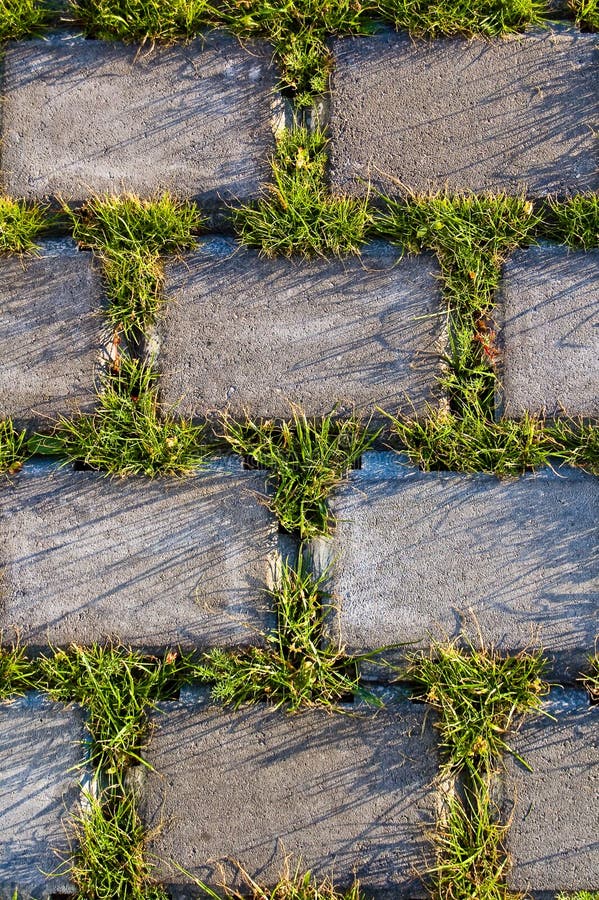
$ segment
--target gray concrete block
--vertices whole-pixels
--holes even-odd
[[[10,704],[0,705],[0,795],[2,799],[0,838],[0,898],[10,900],[17,888],[19,897],[46,897],[55,894],[75,892],[64,872],[64,861],[69,858],[69,819],[77,814],[80,795],[80,774],[74,769],[84,760],[84,749],[81,744],[84,738],[83,719],[81,710],[48,701],[38,694],[31,694]],[[63,874],[52,876],[59,869]]]
[[[0,258],[0,418],[12,417],[17,426],[48,430],[58,416],[91,410],[95,404],[95,382],[104,353],[101,311],[102,284],[99,268],[93,263],[91,253],[78,251],[73,241],[45,241],[40,249],[40,255],[27,257],[12,256]]]
[[[162,399],[182,414],[200,416],[228,407],[236,416],[247,411],[253,416],[290,417],[290,401],[300,405],[308,415],[326,415],[339,402],[339,410],[372,409],[376,403],[394,410],[400,406],[419,411],[434,400],[443,327],[438,285],[438,264],[429,254],[401,259],[398,250],[378,242],[367,247],[362,259],[298,261],[264,258],[223,238],[200,241],[197,252],[167,269],[166,295],[169,303],[158,333]]]
[[[258,43],[245,49],[232,37],[214,33],[184,46],[148,49],[63,35],[11,44],[6,49],[2,126],[2,159],[4,191],[29,198],[56,196],[78,203],[94,193],[134,192],[146,197],[165,190],[211,202],[221,197],[247,199],[255,194],[269,173],[268,156],[274,145],[270,114],[277,78],[270,61],[271,51]]]
[[[507,757],[503,785],[505,813],[511,822],[506,841],[512,865],[508,877],[508,886],[517,891],[550,891],[599,890],[599,706],[589,706],[587,693],[577,690],[563,692],[555,690],[547,709],[558,719],[539,718],[525,724],[519,734],[510,739],[509,744],[532,768],[531,773],[512,758]]]
[[[6,642],[18,631],[23,643],[38,646],[99,642],[109,635],[137,647],[151,649],[180,644],[185,648],[261,644],[261,633],[275,624],[265,589],[272,584],[277,555],[277,527],[274,518],[255,494],[265,491],[264,473],[236,471],[216,465],[188,479],[142,479],[110,480],[96,473],[61,470],[28,464],[0,494],[0,627]]]
[[[356,715],[333,715],[325,711],[307,711],[293,717],[261,705],[233,711],[210,705],[205,694],[194,704],[164,704],[146,757],[155,770],[148,772],[141,807],[143,817],[150,826],[162,821],[165,827],[151,839],[149,850],[159,861],[157,877],[171,888],[177,885],[186,892],[171,891],[173,896],[196,896],[189,879],[173,863],[213,886],[219,879],[221,865],[229,881],[240,884],[234,860],[263,885],[274,885],[284,865],[285,856],[321,877],[333,872],[339,886],[350,883],[355,872],[369,896],[422,897],[416,871],[423,872],[430,859],[427,833],[435,824],[435,779],[438,763],[435,739],[429,716],[425,723],[425,708],[397,698],[380,711],[358,707]]]
[[[502,482],[493,476],[411,472],[398,464],[388,474],[353,471],[331,503],[339,522],[333,539],[315,542],[315,566],[322,571],[331,563],[330,584],[338,612],[331,616],[331,633],[351,652],[360,652],[390,644],[414,642],[387,655],[399,662],[407,651],[429,644],[431,636],[440,640],[457,637],[464,628],[476,641],[479,627],[484,638],[506,654],[541,645],[553,661],[553,673],[566,680],[576,680],[596,642],[599,617],[599,547],[596,528],[599,517],[599,480],[576,469],[547,470]]]
[[[556,417],[563,413],[599,418],[599,251],[573,252],[563,247],[540,246],[516,252],[505,264],[497,313],[501,323],[502,368],[498,407],[508,417],[521,417],[525,412]]]
[[[388,33],[336,41],[333,45],[335,64],[332,80],[331,115],[331,183],[335,192],[365,195],[369,179],[374,189],[392,195],[442,190],[503,191],[518,193],[525,187],[531,195],[570,194],[599,188],[595,137],[599,90],[596,65],[599,36],[562,28],[491,40],[438,39],[432,42],[414,41],[405,34]]]

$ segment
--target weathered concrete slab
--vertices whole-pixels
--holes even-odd
[[[134,192],[147,197],[165,189],[210,202],[222,197],[246,199],[254,195],[269,172],[268,157],[273,147],[271,108],[277,77],[271,65],[269,48],[255,44],[244,50],[231,36],[210,34],[187,45],[140,51],[139,47],[61,35],[48,40],[36,40],[9,44],[5,56],[5,78],[3,87],[2,162],[4,191],[31,198],[58,196],[78,203],[94,193]]]
[[[435,792],[432,783],[437,773],[438,761],[430,715],[425,724],[425,708],[396,697],[381,711],[359,708],[357,717],[312,710],[292,717],[260,705],[235,711],[212,706],[204,693],[197,702],[164,704],[146,757],[155,770],[147,774],[141,813],[150,825],[162,820],[164,828],[153,837],[149,850],[160,860],[157,877],[169,885],[185,885],[185,896],[196,896],[188,877],[170,863],[175,862],[193,876],[213,885],[219,880],[219,864],[237,885],[240,880],[230,860],[237,860],[249,875],[264,885],[274,884],[287,856],[321,877],[333,872],[339,885],[351,883],[354,870],[368,896],[422,897],[415,871],[424,872],[429,848],[426,836],[435,819]]]
[[[43,699],[40,694],[31,694],[10,704],[0,705],[0,795],[2,799],[0,838],[0,898],[10,900],[17,888],[19,897],[46,897],[55,894],[75,892],[65,874],[54,877],[50,874],[64,869],[64,862],[69,856],[68,819],[76,814],[80,795],[80,776],[73,769],[81,763],[84,757],[82,742],[84,738],[82,711]]]
[[[503,320],[500,333],[503,352],[499,407],[507,416],[517,417],[529,412],[556,417],[564,413],[599,418],[599,251],[573,252],[563,247],[541,246],[515,252],[504,266],[498,315]]]
[[[264,631],[275,623],[264,591],[272,582],[277,546],[276,521],[254,494],[265,491],[264,473],[215,467],[187,479],[142,479],[110,480],[96,473],[61,470],[28,464],[0,495],[0,627],[7,642],[17,630],[23,643],[38,646],[99,642],[109,635],[137,647],[152,649],[180,644],[186,648],[253,644],[262,642],[257,630]]]
[[[599,36],[562,28],[486,41],[451,39],[415,42],[405,34],[388,33],[333,42],[335,61],[331,97],[331,183],[334,191],[364,196],[369,179],[374,189],[392,195],[443,190],[520,192],[525,186],[531,195],[570,194],[599,188],[594,130],[598,108],[599,86],[596,64]]]
[[[506,816],[511,816],[506,846],[513,863],[508,878],[508,886],[517,891],[554,891],[599,890],[599,706],[589,706],[587,693],[578,690],[552,692],[548,711],[557,718],[557,722],[542,718],[527,723],[519,734],[510,740],[510,745],[533,768],[531,773],[511,758],[507,758],[503,789]]]
[[[441,640],[458,636],[463,627],[476,641],[478,632],[505,653],[514,653],[526,647],[544,646],[560,679],[576,680],[595,644],[599,607],[599,480],[574,469],[547,470],[502,482],[492,476],[418,472],[391,458],[386,476],[382,470],[379,455],[371,473],[368,454],[364,455],[365,469],[350,473],[348,484],[338,491],[331,506],[339,521],[333,540],[316,542],[316,566],[322,569],[333,560],[331,586],[339,609],[331,624],[333,634],[351,651],[363,651],[394,643],[413,642],[407,649],[428,645],[431,636]],[[388,656],[399,659],[406,650],[404,646]]]
[[[301,261],[269,260],[226,239],[201,240],[196,253],[168,267],[166,293],[169,303],[159,330],[162,399],[185,415],[202,416],[227,407],[235,414],[271,417],[289,417],[289,401],[300,405],[308,415],[326,415],[339,403],[339,409],[372,409],[376,403],[395,409],[401,405],[421,411],[434,399],[443,323],[440,307],[437,262],[429,255],[400,259],[399,252],[383,242],[370,245],[361,259]]]
[[[59,416],[93,409],[95,401],[95,379],[99,372],[102,355],[101,274],[90,253],[79,252],[73,241],[45,241],[37,257],[0,257],[0,419],[11,416],[18,426],[48,430]]]

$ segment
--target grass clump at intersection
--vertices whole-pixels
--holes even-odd
[[[0,420],[0,475],[12,475],[19,471],[28,455],[27,443],[25,431],[18,432],[15,428],[11,419]]]
[[[67,211],[72,223],[74,237],[82,247],[92,249],[103,262],[109,304],[105,314],[114,329],[121,331],[128,340],[138,338],[148,326],[153,325],[162,301],[163,271],[163,255],[177,253],[194,245],[194,236],[203,224],[201,216],[195,204],[177,200],[168,193],[152,200],[144,200],[132,195],[95,198],[87,202],[81,210],[73,212]]]
[[[37,239],[49,228],[50,220],[44,207],[36,204],[28,204],[26,201],[0,196],[0,253],[33,253],[37,248]]]
[[[379,7],[384,17],[392,22],[399,29],[405,28],[415,37],[434,37],[462,35],[467,37],[480,36],[490,37],[522,30],[527,26],[543,24],[548,13],[547,3],[542,0],[379,0]]]
[[[452,770],[458,771],[466,767],[474,767],[485,772],[490,771],[502,753],[511,751],[506,741],[507,732],[514,729],[526,714],[538,713],[549,689],[543,678],[546,664],[540,651],[532,653],[524,652],[512,657],[502,657],[492,650],[462,649],[454,643],[444,644],[433,643],[428,653],[415,653],[410,659],[405,678],[415,684],[417,692],[439,715],[440,750]]]
[[[42,657],[39,663],[39,684],[53,700],[79,703],[87,712],[86,724],[92,739],[90,755],[92,764],[106,775],[117,775],[129,765],[142,761],[141,751],[149,736],[148,713],[159,700],[168,698],[189,671],[190,661],[173,651],[166,652],[162,658],[145,656],[140,653],[122,647],[93,645],[89,647],[72,645],[68,650],[56,650],[52,656]]]
[[[282,564],[278,588],[270,592],[277,610],[278,626],[276,633],[263,635],[267,646],[232,652],[215,649],[204,655],[196,670],[198,677],[212,684],[212,695],[215,700],[238,707],[245,703],[267,701],[276,707],[285,706],[291,713],[307,706],[333,707],[345,697],[357,694],[371,700],[373,699],[359,687],[359,676],[355,660],[348,660],[340,650],[331,644],[321,648],[322,631],[327,608],[328,598],[323,588],[324,576],[317,580],[307,568],[300,551],[299,562],[293,566],[288,560]]]
[[[184,419],[176,418],[166,411],[161,411],[158,400],[157,375],[146,363],[121,356],[118,371],[104,375],[95,413],[72,419],[63,418],[58,421],[52,434],[47,436],[38,435],[31,443],[37,452],[64,457],[110,475],[123,476],[144,475],[148,477],[167,475],[175,476],[189,474],[205,465],[210,455],[210,449],[204,440],[205,428]]]
[[[0,646],[0,702],[9,700],[15,697],[22,695],[29,690],[36,689],[36,670],[35,665],[26,655],[25,649],[17,643],[9,647]]]
[[[327,140],[323,134],[298,127],[283,132],[277,140],[276,153],[272,160],[272,182],[262,198],[232,211],[233,222],[240,241],[245,245],[260,249],[265,256],[290,256],[296,254],[304,257],[332,255],[341,256],[358,252],[367,237],[367,231],[373,219],[366,200],[331,197],[325,179],[327,159]]]
[[[235,452],[259,466],[269,469],[273,491],[267,502],[283,529],[304,539],[330,534],[336,522],[326,503],[330,494],[365,451],[370,448],[377,435],[354,416],[339,420],[330,415],[320,419],[310,419],[294,407],[291,421],[264,420],[239,422],[226,415],[223,420],[224,438]]]
[[[547,237],[560,242],[574,249],[588,250],[599,247],[599,194],[581,194],[563,202],[549,201],[547,209],[547,221],[544,225],[544,232]]]
[[[20,40],[40,36],[48,25],[48,5],[42,0],[0,0],[0,42],[11,40]]]

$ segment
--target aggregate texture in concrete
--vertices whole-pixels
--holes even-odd
[[[167,884],[172,896],[197,896],[182,869],[212,886],[219,880],[221,865],[228,881],[241,886],[235,859],[251,877],[266,885],[276,883],[287,856],[321,877],[334,873],[336,883],[347,885],[355,872],[368,896],[422,897],[416,870],[424,870],[429,859],[427,832],[435,823],[435,790],[432,783],[437,773],[438,760],[430,716],[425,720],[425,708],[394,695],[380,711],[360,706],[352,716],[313,709],[291,717],[263,705],[233,710],[212,705],[204,692],[194,703],[162,703],[155,733],[145,756],[153,769],[147,773],[140,809],[147,824],[167,823],[152,839],[148,850],[160,860],[157,877]],[[169,864],[174,859],[181,870]]]
[[[331,99],[331,182],[334,193],[367,194],[369,181],[373,189],[391,195],[444,190],[518,193],[525,188],[532,196],[569,195],[599,188],[595,134],[599,101],[599,82],[596,64],[599,35],[561,28],[489,40],[439,39],[430,42],[414,40],[405,34],[389,33],[335,41]]]
[[[501,482],[493,476],[435,472],[426,474],[403,466],[401,459],[390,454],[385,475],[379,454],[371,473],[368,453],[363,455],[363,470],[351,472],[347,484],[339,489],[331,504],[339,522],[333,539],[314,542],[316,569],[323,570],[331,563],[330,585],[338,612],[331,615],[331,633],[352,653],[397,643],[413,642],[407,649],[428,645],[431,636],[443,640],[467,633],[476,641],[478,634],[501,651],[511,654],[530,647],[542,646],[553,663],[553,674],[566,682],[576,680],[595,644],[599,606],[599,485],[597,478],[575,469],[546,470]],[[401,660],[405,646],[387,654]]]
[[[508,886],[516,891],[552,891],[599,890],[599,706],[590,706],[586,692],[579,690],[562,691],[555,688],[546,709],[558,720],[542,717],[527,722],[518,734],[510,739],[509,744],[532,768],[528,771],[512,757],[507,758],[503,784],[505,815],[511,818],[505,846],[513,862],[508,877]]]
[[[16,426],[48,431],[60,415],[70,416],[80,411],[89,412],[95,404],[95,383],[103,356],[102,295],[101,275],[89,252],[79,252],[73,241],[44,241],[36,256],[3,256],[0,263],[0,418],[12,417]]]
[[[429,254],[404,258],[390,245],[376,242],[366,247],[361,259],[298,261],[283,259],[265,259],[227,239],[207,239],[200,242],[196,253],[167,267],[166,296],[169,301],[158,333],[162,399],[184,415],[201,416],[227,408],[233,413],[269,417],[290,417],[290,403],[299,404],[306,414],[316,416],[354,409],[373,411],[375,405],[423,411],[427,402],[434,403],[443,328],[436,261]]]
[[[261,183],[269,174],[268,157],[274,146],[271,118],[276,78],[268,46],[253,43],[244,48],[231,36],[213,33],[183,46],[145,48],[60,34],[45,40],[33,40],[9,44],[5,53],[2,128],[3,189],[8,193],[34,199],[57,196],[78,203],[95,193],[133,192],[148,197],[166,189],[210,204],[221,198],[246,200],[258,193]]]
[[[498,407],[509,417],[520,417],[526,413],[547,415],[554,418],[564,414],[599,418],[599,251],[575,252],[563,247],[540,246],[515,252],[504,266],[497,311],[501,321],[502,368]]]
[[[100,642],[109,636],[136,647],[151,649],[180,645],[186,648],[260,644],[262,632],[275,625],[265,590],[274,583],[277,558],[277,523],[256,495],[265,492],[265,473],[215,466],[186,479],[108,479],[99,474],[28,464],[0,494],[0,529],[4,538],[0,550],[0,627],[5,641],[18,632],[23,643],[39,647]]]
[[[68,819],[77,813],[77,806],[80,796],[80,773],[73,769],[83,761],[83,715],[79,709],[52,702],[37,694],[30,694],[10,704],[0,705],[0,795],[2,799],[0,838],[0,898],[10,900],[18,888],[18,897],[47,897],[54,894],[69,893],[74,890],[65,874],[51,875],[61,869],[69,853]]]

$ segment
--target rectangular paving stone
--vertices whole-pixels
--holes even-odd
[[[213,32],[184,46],[145,48],[62,35],[46,39],[9,44],[6,51],[2,119],[2,166],[5,192],[30,198],[57,196],[79,203],[95,193],[134,192],[147,197],[165,189],[204,201],[247,198],[254,195],[269,172],[268,157],[274,145],[271,123],[271,109],[277,77],[270,62],[271,52],[265,45],[252,44],[244,48],[232,37]]]
[[[160,861],[156,876],[168,885],[173,897],[200,895],[174,862],[194,877],[215,885],[223,868],[227,881],[242,886],[233,859],[263,885],[274,885],[287,857],[321,878],[334,872],[335,882],[347,886],[356,873],[369,897],[422,897],[424,893],[415,872],[422,872],[431,861],[427,835],[435,820],[435,779],[438,763],[432,726],[424,707],[392,695],[384,710],[357,708],[358,715],[333,714],[320,710],[292,716],[262,705],[233,710],[212,705],[204,693],[195,703],[165,703],[155,721],[157,727],[145,757],[154,769],[146,774],[141,806],[142,815],[149,826],[164,822],[164,827],[153,836],[148,850]]]
[[[18,897],[46,898],[53,894],[74,893],[74,888],[64,873],[55,878],[50,874],[62,870],[70,850],[68,821],[78,813],[81,773],[73,769],[84,760],[83,714],[79,709],[52,702],[37,694],[30,694],[10,704],[0,704],[0,794],[2,801],[0,836],[0,898],[10,900],[18,888]]]
[[[73,241],[44,241],[37,256],[2,256],[0,263],[0,418],[12,417],[17,426],[49,430],[58,417],[92,409],[95,403],[95,383],[105,351],[103,347],[103,326],[101,318],[102,296],[101,272],[93,262],[91,253],[78,251]]]
[[[377,242],[366,249],[362,259],[298,261],[261,258],[257,252],[240,248],[234,241],[219,238],[200,241],[196,253],[167,268],[166,295],[169,302],[157,333],[162,399],[185,416],[202,416],[227,407],[235,414],[270,417],[290,417],[290,402],[300,405],[308,415],[326,415],[338,404],[338,410],[371,409],[378,403],[394,410],[401,406],[420,411],[434,401],[443,327],[438,285],[438,264],[430,255],[402,258],[392,246]]]
[[[502,352],[501,386],[498,396],[499,410],[509,417],[519,417],[527,413],[556,417],[565,414],[599,418],[599,251],[575,252],[563,247],[540,246],[515,252],[504,266],[497,312],[502,322],[500,333]]]
[[[560,680],[575,681],[595,645],[599,608],[599,479],[575,469],[546,470],[501,482],[493,476],[419,471],[402,465],[401,457],[377,453],[371,470],[370,454],[364,454],[362,471],[350,472],[348,483],[337,492],[331,505],[339,521],[333,539],[315,542],[315,566],[321,570],[332,564],[330,583],[338,613],[331,619],[331,633],[352,653],[397,643],[414,642],[387,655],[399,661],[407,650],[428,646],[431,637],[443,640],[458,636],[463,628],[477,642],[478,631],[502,652],[512,654],[524,648],[543,646]]]
[[[99,474],[28,464],[0,494],[0,624],[5,642],[18,632],[23,643],[35,646],[85,644],[113,637],[133,646],[151,649],[181,644],[185,648],[261,644],[261,632],[275,624],[264,589],[271,587],[277,555],[277,528],[275,520],[256,495],[265,491],[265,473],[215,466],[188,479],[108,479]]]
[[[589,706],[587,693],[580,690],[563,691],[555,689],[546,708],[558,721],[543,717],[525,723],[519,734],[510,739],[509,744],[533,769],[529,772],[513,758],[507,757],[503,785],[505,815],[511,819],[506,842],[511,861],[511,868],[508,874],[508,886],[515,891],[552,891],[599,890],[599,706]]]
[[[596,64],[599,35],[561,28],[490,40],[439,39],[432,42],[415,41],[405,34],[390,33],[335,41],[331,99],[331,184],[334,191],[364,196],[370,188],[392,195],[437,191],[505,191],[517,194],[523,189],[536,196],[573,194],[599,188],[596,141],[593,137],[599,103],[599,83]]]

